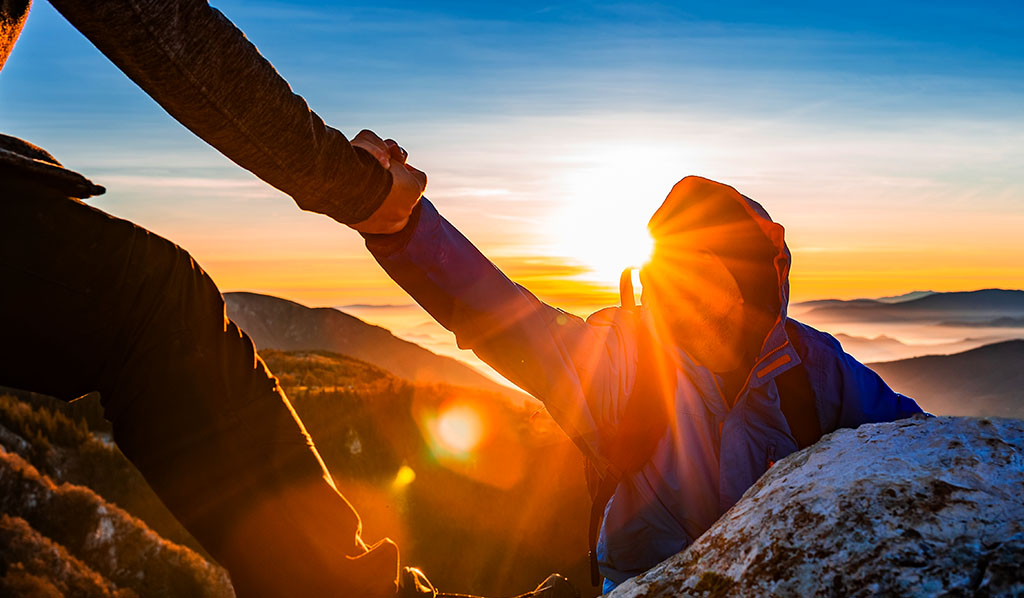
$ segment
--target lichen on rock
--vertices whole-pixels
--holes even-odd
[[[612,598],[811,596],[1024,596],[1024,420],[951,418],[918,418],[833,432],[815,445],[779,462],[745,493],[742,499],[689,548],[609,593]]]

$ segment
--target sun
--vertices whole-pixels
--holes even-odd
[[[586,267],[592,275],[587,277],[611,284],[617,281],[622,270],[628,267],[640,267],[649,260],[653,246],[653,241],[647,231],[645,224],[629,218],[618,219],[608,213],[577,216],[571,228],[566,229],[565,248],[567,253]]]
[[[673,185],[682,175],[682,157],[667,150],[648,147],[620,145],[596,151],[588,151],[578,158],[570,161],[561,180],[563,193],[557,200],[559,207],[547,227],[547,233],[552,240],[554,253],[584,266],[589,271],[581,277],[614,286],[624,268],[642,266],[649,258],[654,245],[647,230],[646,223]]]

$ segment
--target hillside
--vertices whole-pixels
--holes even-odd
[[[334,308],[311,308],[280,298],[253,293],[236,292],[224,294],[228,316],[250,335],[258,349],[301,350],[323,350],[350,356],[382,368],[405,380],[427,383],[443,383],[497,392],[521,402],[527,399],[527,395],[497,383],[458,360],[435,354],[415,344],[398,338],[386,329],[372,325]]]
[[[962,415],[1024,418],[1024,340],[1014,340],[988,345],[958,354],[926,356],[896,361],[869,364],[892,388],[916,399],[925,410],[937,415]]]

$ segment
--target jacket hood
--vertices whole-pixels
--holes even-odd
[[[745,302],[766,306],[775,322],[764,338],[760,355],[755,367],[756,373],[766,357],[776,353],[789,343],[783,326],[787,316],[791,254],[785,242],[783,226],[773,221],[765,209],[757,202],[741,194],[733,187],[696,176],[689,176],[676,183],[647,226],[655,243],[654,260],[661,254],[677,251],[705,250],[717,254],[737,281]],[[785,371],[781,366],[800,361],[794,353],[772,370]],[[756,384],[761,375],[754,375],[750,384]]]
[[[51,190],[70,197],[81,199],[103,194],[106,188],[94,183],[79,173],[64,168],[51,154],[40,148],[17,138],[0,134],[0,176],[13,181],[19,180],[30,181],[33,185]]]

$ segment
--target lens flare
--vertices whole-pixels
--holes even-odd
[[[403,464],[399,469],[392,483],[392,488],[399,489],[406,487],[414,481],[416,477],[416,473],[412,468],[405,464]]]
[[[438,414],[437,425],[437,439],[447,451],[458,454],[471,452],[479,443],[483,435],[483,423],[479,413],[470,405],[464,403],[444,404]]]

